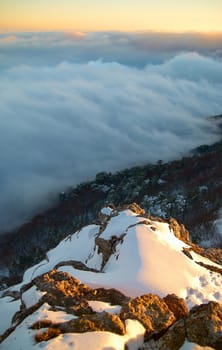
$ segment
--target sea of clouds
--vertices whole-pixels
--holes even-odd
[[[34,214],[52,204],[58,196],[59,192],[86,180],[91,180],[98,171],[114,171],[129,167],[159,160],[171,160],[187,154],[190,150],[199,145],[216,141],[219,137],[217,128],[207,117],[222,113],[222,35],[216,35],[211,38],[206,34],[114,33],[90,33],[69,32],[65,33],[0,33],[0,183],[1,187],[0,202],[0,232],[10,230],[27,220]]]

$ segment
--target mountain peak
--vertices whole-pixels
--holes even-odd
[[[158,349],[179,349],[192,338],[201,345],[214,346],[217,350],[222,343],[222,333],[215,331],[211,337],[202,344],[197,335],[185,338],[189,332],[188,327],[194,314],[193,307],[197,308],[197,319],[202,306],[206,302],[213,315],[215,309],[220,310],[217,322],[222,326],[222,265],[204,256],[205,250],[189,242],[189,234],[185,227],[172,218],[168,220],[159,219],[146,214],[136,203],[127,206],[116,208],[109,206],[102,209],[97,223],[86,226],[62,240],[55,248],[48,251],[45,259],[25,272],[22,283],[11,287],[4,291],[0,300],[2,310],[7,312],[8,319],[1,320],[1,331],[2,335],[0,349],[19,349],[25,340],[28,344],[21,347],[25,349],[52,348],[71,348],[71,343],[79,350],[85,350],[88,344],[93,342],[89,349],[123,349],[127,345],[130,350],[148,346],[143,344],[144,340],[150,344],[155,341]],[[167,337],[172,337],[177,327],[182,327],[183,339],[177,347],[161,347],[160,342]],[[212,315],[211,325],[215,322]],[[181,318],[186,320],[180,325]]]

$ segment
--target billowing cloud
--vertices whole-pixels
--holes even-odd
[[[14,41],[2,44],[4,49],[0,61],[1,65],[0,89],[1,93],[0,114],[0,160],[1,166],[0,179],[1,189],[0,204],[1,212],[0,219],[1,231],[13,228],[27,219],[31,215],[51,203],[57,193],[67,187],[92,178],[99,171],[113,171],[148,162],[155,162],[159,159],[168,160],[180,157],[197,145],[214,142],[218,137],[215,128],[206,117],[221,113],[222,105],[222,63],[220,59],[192,52],[178,53],[166,58],[155,50],[152,54],[160,57],[160,63],[147,60],[142,66],[138,58],[144,56],[127,47],[132,57],[130,65],[128,57],[124,63],[124,53],[119,49],[120,60],[113,61],[111,57],[109,62],[102,55],[98,57],[84,53],[84,60],[69,60],[70,48],[67,43],[75,41],[76,48],[73,52],[73,57],[81,51],[79,45],[91,44],[91,50],[97,51],[93,47],[94,37],[100,38],[100,42],[109,41],[106,47],[111,52],[113,46],[109,43],[112,35],[123,44],[130,34],[91,34],[91,39],[78,33],[73,35],[49,33],[41,46],[40,34],[25,34]],[[46,53],[46,43],[51,37],[55,38],[51,41],[51,47],[57,55],[58,63],[52,59],[52,51]],[[13,49],[18,55],[5,61]],[[38,58],[32,57],[34,46],[39,54]],[[134,37],[135,45],[141,46],[139,42]],[[25,46],[27,42],[32,42],[32,47]],[[24,51],[30,55],[25,59]],[[138,62],[133,65],[133,59]]]
[[[180,53],[194,51],[200,54],[218,58],[222,58],[222,33],[209,34],[205,33],[165,33],[143,32],[132,33],[116,32],[83,33],[81,32],[55,32],[39,33],[26,32],[22,33],[4,33],[0,34],[0,69],[20,64],[24,64],[40,66],[49,65],[57,65],[63,61],[67,61],[71,63],[86,63],[91,60],[96,60],[101,59],[105,62],[117,62],[124,65],[143,67],[148,63],[160,64]]]

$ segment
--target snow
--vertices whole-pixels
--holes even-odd
[[[185,341],[184,345],[179,349],[182,350],[200,350],[204,349],[206,350],[210,350],[213,348],[209,347],[203,347],[193,343],[191,343],[187,341]]]
[[[66,262],[70,260],[81,261],[89,267],[93,267],[101,271],[102,261],[102,253],[98,253],[98,248],[95,243],[95,238],[100,237],[108,241],[113,236],[124,238],[117,244],[115,252],[110,256],[102,271],[98,273],[76,269],[67,264],[58,268],[59,271],[67,272],[92,287],[115,288],[128,296],[135,297],[142,294],[153,293],[157,294],[161,297],[173,293],[185,299],[189,308],[210,300],[222,302],[222,276],[217,273],[210,271],[199,265],[195,261],[200,261],[208,265],[217,267],[221,266],[191,251],[193,260],[187,257],[182,251],[188,245],[176,238],[167,223],[151,221],[128,210],[124,210],[116,216],[109,216],[107,225],[101,234],[99,225],[90,225],[64,239],[58,246],[48,252],[46,259],[26,271],[22,283],[9,289],[17,290],[23,285],[29,282],[35,277],[52,269],[61,261]],[[79,334],[63,334],[49,341],[35,344],[33,338],[37,331],[29,329],[30,325],[40,319],[49,319],[54,322],[62,322],[75,317],[67,314],[63,311],[51,311],[48,304],[44,304],[40,308],[18,325],[13,333],[6,338],[0,346],[1,350],[20,350],[39,349],[56,350],[65,349],[86,350],[84,349],[97,350],[103,349],[124,350],[125,343],[130,350],[138,349],[143,343],[144,328],[137,320],[126,320],[126,335],[122,336],[108,332],[95,332]],[[0,298],[0,310],[5,315],[0,322],[0,329],[2,333],[11,325],[11,319],[20,306],[20,301],[13,301],[11,297]],[[22,294],[22,300],[27,307],[33,306],[44,295],[33,286]],[[88,301],[91,308],[98,313],[104,311],[119,314],[121,306],[98,301]],[[181,350],[197,350],[202,348],[186,341]]]
[[[67,272],[94,288],[98,287],[115,288],[132,297],[150,292],[155,293],[162,297],[170,293],[174,293],[181,297],[185,298],[189,307],[190,308],[197,304],[211,300],[222,302],[222,277],[218,274],[212,273],[199,265],[182,253],[182,248],[188,246],[173,235],[169,228],[168,224],[164,223],[151,221],[149,225],[140,223],[141,219],[132,214],[130,218],[129,212],[122,212],[119,216],[111,219],[109,224],[100,237],[106,237],[108,240],[115,232],[121,234],[121,230],[117,231],[118,221],[124,218],[125,226],[121,227],[122,231],[127,228],[127,233],[123,240],[124,242],[117,245],[116,252],[109,259],[103,270],[104,273],[95,273],[84,271],[80,271],[68,266],[63,266],[58,270]],[[217,265],[207,259],[192,253],[196,260],[203,261],[208,264]],[[114,222],[114,228],[110,225]]]
[[[38,290],[37,290],[36,286],[33,286],[30,288],[22,294],[22,299],[27,309],[28,308],[34,306],[41,298],[47,292],[42,292]]]
[[[13,298],[9,297],[3,297],[5,298],[0,298],[0,307],[2,317],[1,315],[0,319],[0,335],[4,333],[12,324],[12,318],[17,311],[19,311],[21,303],[20,300],[14,300]]]
[[[113,236],[119,237],[120,236],[124,233],[126,233],[128,227],[132,225],[134,225],[141,221],[145,221],[143,217],[138,217],[137,214],[136,214],[129,210],[125,210],[121,212],[120,211],[119,215],[111,218],[106,228],[99,237],[108,240]]]
[[[43,349],[50,350],[61,350],[59,349],[67,350],[71,349],[80,350],[84,350],[88,349],[92,350],[107,349],[124,350],[127,343],[129,350],[136,350],[142,346],[145,329],[138,321],[134,320],[126,320],[126,335],[122,336],[108,332],[88,332],[80,334],[65,334],[53,339],[44,346],[40,347]]]
[[[17,350],[44,349],[45,347],[44,343],[34,344],[34,336],[38,331],[30,329],[30,325],[31,325],[39,320],[48,319],[55,323],[58,322],[64,322],[76,317],[72,315],[69,315],[62,311],[50,311],[50,306],[45,303],[36,311],[32,314],[25,318],[23,322],[16,327],[15,331],[6,338],[4,342],[0,344],[0,350]]]
[[[23,277],[23,281],[21,284],[14,286],[11,290],[19,289],[22,285],[30,282],[34,278],[53,269],[59,262],[72,260],[81,261],[91,268],[100,269],[102,261],[102,256],[97,253],[99,251],[94,249],[95,241],[95,236],[98,234],[100,226],[96,225],[90,225],[85,227],[81,230],[69,236],[63,240],[53,249],[48,252],[47,258],[38,264],[28,269],[25,273]],[[94,254],[96,254],[96,261],[94,258]]]
[[[105,311],[111,314],[119,314],[121,310],[121,306],[119,305],[112,305],[109,303],[98,301],[88,301],[89,306],[91,307],[93,311],[97,312],[101,312]]]
[[[113,236],[124,236],[123,243],[119,243],[116,248],[116,252],[112,254],[103,269],[103,273],[95,273],[87,271],[77,270],[70,266],[63,266],[58,269],[61,271],[68,272],[85,283],[94,288],[98,287],[115,288],[132,297],[151,292],[163,296],[169,293],[174,293],[186,299],[189,308],[197,304],[211,300],[222,302],[222,277],[218,274],[209,271],[195,263],[195,261],[201,261],[208,265],[219,266],[208,259],[204,258],[191,251],[194,260],[192,260],[182,253],[183,247],[188,247],[185,243],[176,238],[169,228],[167,223],[152,221],[144,224],[144,218],[127,209],[121,212],[116,216],[110,218],[106,227],[99,237],[108,240]],[[48,261],[46,260],[28,270],[25,274],[23,283],[27,283],[33,278],[52,269],[59,261],[78,260],[83,262],[89,267],[93,267],[100,271],[103,255],[98,253],[98,248],[95,244],[95,237],[98,236],[99,226],[95,225],[89,225],[65,239],[55,248],[49,251],[48,256]]]
[[[113,211],[113,209],[109,207],[104,207],[101,211],[102,214],[109,217],[110,216],[112,215]]]
[[[29,326],[38,320],[48,319],[55,323],[68,321],[70,319],[74,318],[74,316],[68,315],[65,312],[61,311],[54,312],[49,310],[49,304],[44,304],[34,313],[26,318],[22,323],[18,325],[16,329],[0,346],[0,350],[22,350],[27,350],[34,349],[57,350],[64,349],[86,350],[87,348],[91,350],[107,349],[124,350],[126,344],[128,344],[129,350],[136,350],[143,344],[143,340],[145,329],[137,320],[126,320],[126,334],[122,336],[108,332],[88,332],[79,334],[75,333],[69,334],[63,334],[49,341],[39,343],[35,344],[34,339],[34,335],[40,331],[30,329]]]

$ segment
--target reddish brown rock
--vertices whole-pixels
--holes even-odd
[[[190,313],[185,322],[187,338],[190,342],[196,343],[202,346],[209,346],[214,348],[218,350],[222,350],[222,305],[216,302],[211,301],[211,302],[197,306],[191,309]]]
[[[76,332],[80,333],[84,332],[101,331],[107,331],[115,333],[121,335],[125,334],[125,327],[123,323],[118,315],[113,315],[106,312],[103,312],[99,313],[93,314],[82,316],[84,317],[79,318],[63,323],[59,325],[59,329],[64,333]]]
[[[185,331],[184,320],[179,320],[169,328],[163,336],[157,340],[152,339],[148,342],[144,343],[142,350],[150,350],[154,349],[165,350],[179,350],[183,344],[185,340]]]
[[[184,299],[183,298],[179,298],[177,295],[173,294],[168,294],[167,296],[163,298],[168,307],[173,313],[177,321],[178,319],[185,318],[188,314],[188,309]]]
[[[44,330],[37,333],[35,337],[36,342],[46,341],[52,338],[57,336],[62,333],[80,333],[98,331],[107,331],[121,335],[125,335],[125,326],[121,320],[118,315],[112,315],[106,312],[101,313],[93,314],[82,316],[84,317],[74,319],[66,322],[53,324],[51,321],[47,320],[47,324],[44,319],[37,322],[30,327],[33,329],[39,329],[44,328]],[[46,330],[45,327],[50,327]]]
[[[145,336],[145,340],[149,339],[153,336],[159,336],[163,332],[169,328],[175,321],[175,317],[172,311],[170,311],[166,303],[160,298],[156,295],[152,294],[147,294],[149,295],[144,295],[131,300],[131,301],[124,305],[123,306],[120,315],[121,319],[125,320],[128,319],[136,319],[142,323],[146,330]]]
[[[189,233],[188,231],[183,224],[179,224],[174,218],[170,218],[169,221],[169,227],[173,232],[176,237],[181,240],[187,243],[191,242],[190,241],[189,237]]]

